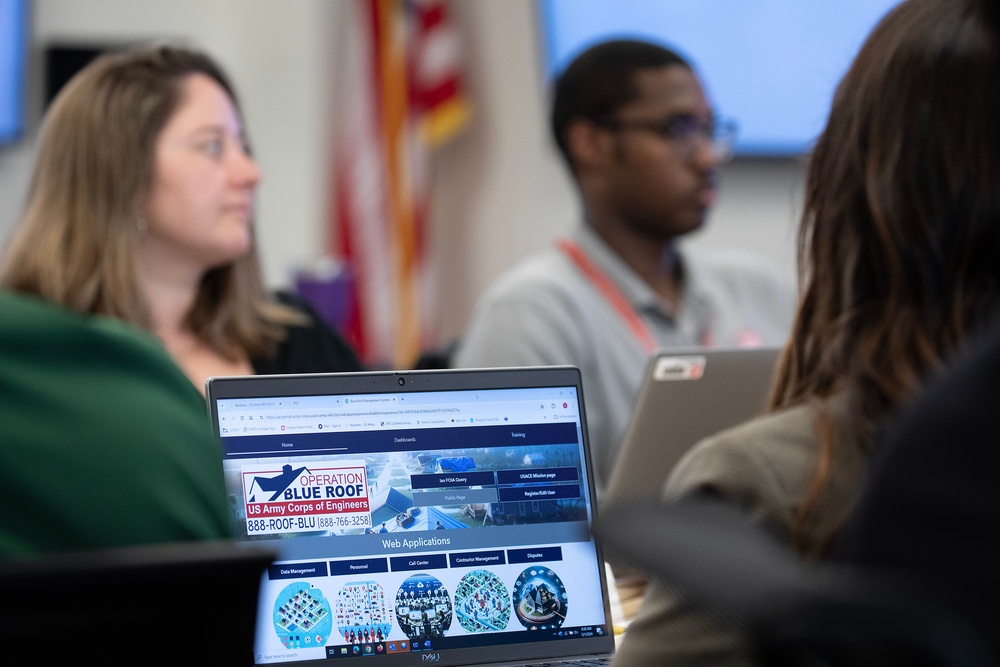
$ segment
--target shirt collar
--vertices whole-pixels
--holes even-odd
[[[593,228],[585,224],[578,224],[569,235],[596,265],[619,289],[623,295],[637,312],[657,311],[670,319],[674,317],[673,309],[626,263],[604,242]],[[704,290],[704,282],[700,280],[696,267],[686,260],[684,254],[678,250],[678,261],[683,278],[682,307],[699,310],[710,309],[712,300],[710,294]]]

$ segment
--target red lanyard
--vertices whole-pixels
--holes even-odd
[[[622,292],[590,258],[576,242],[566,238],[561,238],[556,241],[558,247],[580,270],[584,275],[601,293],[609,304],[619,313],[647,354],[652,353],[658,346],[657,342],[645,324]]]

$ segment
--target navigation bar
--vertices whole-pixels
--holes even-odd
[[[577,424],[569,422],[548,424],[528,424],[513,426],[481,426],[477,427],[380,431],[345,433],[340,432],[222,437],[221,442],[229,458],[307,455],[418,451],[461,449],[473,446],[481,448],[559,444],[574,444],[579,442]]]

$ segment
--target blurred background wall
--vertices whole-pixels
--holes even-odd
[[[36,0],[31,6],[33,41],[29,58],[29,118],[27,135],[14,146],[0,148],[0,243],[15,225],[28,182],[43,103],[43,53],[49,44],[134,42],[149,39],[169,40],[209,51],[227,68],[240,95],[255,153],[265,174],[258,194],[258,231],[268,283],[276,287],[289,285],[294,269],[311,265],[324,250],[332,195],[331,129],[337,108],[334,92],[338,46],[343,40],[345,4],[340,0]],[[547,133],[547,97],[541,67],[536,10],[533,0],[461,0],[452,5],[453,18],[461,31],[466,64],[465,85],[474,110],[471,124],[432,158],[434,190],[430,244],[439,313],[431,313],[443,341],[461,334],[475,301],[496,275],[568,228],[579,216],[574,193]],[[804,162],[787,159],[737,160],[722,168],[720,198],[706,228],[688,241],[695,245],[747,248],[766,256],[792,280],[794,232],[801,203]]]

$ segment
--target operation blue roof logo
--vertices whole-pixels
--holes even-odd
[[[329,534],[341,534],[345,532],[359,532],[371,526],[371,521],[367,472],[364,461],[311,461],[309,466],[296,467],[285,462],[279,470],[276,463],[257,463],[244,465],[241,470],[244,493],[244,507],[248,535],[313,532]]]

